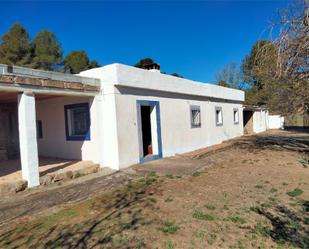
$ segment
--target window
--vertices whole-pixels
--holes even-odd
[[[234,108],[233,111],[233,116],[234,124],[239,124],[239,113],[237,108]]]
[[[38,139],[42,139],[43,137],[42,122],[41,120],[37,120],[37,137]]]
[[[66,105],[65,108],[65,112],[66,132],[66,136],[67,140],[73,140],[77,141],[90,140],[90,123],[89,104],[87,103],[81,103],[83,104]]]
[[[215,109],[216,121],[216,125],[219,126],[223,125],[223,120],[222,107],[216,107]]]
[[[200,106],[190,106],[191,120],[191,128],[196,128],[201,127],[201,117]]]

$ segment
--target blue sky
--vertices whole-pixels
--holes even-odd
[[[241,63],[242,58],[249,52],[251,47],[257,39],[269,37],[266,29],[279,8],[286,7],[288,3],[286,0],[268,1],[232,1],[134,1],[86,1],[1,1],[0,30],[0,35],[7,31],[12,24],[18,21],[26,27],[32,37],[41,29],[47,29],[54,32],[61,43],[65,54],[72,50],[85,50],[91,58],[104,65],[116,62],[133,65],[141,58],[151,57],[161,64],[162,71],[169,73],[177,72],[187,78],[207,82],[214,82],[216,73],[226,64],[232,62]]]

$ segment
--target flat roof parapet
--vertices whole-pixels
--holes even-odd
[[[95,86],[100,86],[100,79],[87,77],[79,76],[70,74],[55,72],[40,70],[22,67],[16,66],[10,66],[2,64],[0,64],[0,75],[9,75],[20,76],[37,78],[44,79],[50,79],[56,81],[62,81],[67,82],[78,83]]]
[[[67,90],[71,90],[81,92],[100,92],[101,87],[101,83],[100,79],[80,76],[62,73],[39,70],[27,68],[16,66],[11,66],[0,64],[0,84],[3,84],[7,86],[15,86],[37,88]]]

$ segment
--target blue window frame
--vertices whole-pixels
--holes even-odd
[[[65,115],[65,119],[66,139],[69,141],[89,141],[90,139],[90,119],[89,104],[87,103],[80,103],[82,104],[78,104],[66,105],[64,107]]]

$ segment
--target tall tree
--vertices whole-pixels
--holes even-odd
[[[89,58],[85,51],[73,51],[65,57],[64,62],[64,68],[65,72],[69,72],[75,74],[76,74],[84,70],[85,70],[98,67],[100,66],[96,61],[92,61],[90,62]]]
[[[309,0],[301,0],[292,3],[288,8],[281,11],[279,15],[279,21],[273,24],[279,28],[279,36],[273,40],[273,44],[277,47],[277,65],[275,73],[275,77],[286,85],[286,89],[287,97],[285,101],[286,105],[284,111],[289,113],[296,112],[309,113]]]
[[[243,87],[240,71],[235,63],[230,63],[229,65],[225,65],[223,69],[219,72],[217,73],[216,77],[216,81],[217,85],[238,89],[242,89]]]
[[[248,92],[252,102],[256,104],[266,104],[273,111],[287,114],[301,112],[309,112],[309,6],[309,0],[303,0],[294,3],[287,8],[281,11],[278,20],[273,23],[272,28],[276,30],[279,35],[272,40],[266,41],[258,41],[253,47],[250,53],[244,60],[242,67],[246,82],[250,83],[251,88]]]
[[[19,23],[15,23],[8,32],[3,35],[1,44],[0,45],[0,63],[11,65],[25,66],[29,64],[31,59],[31,53],[30,38],[28,33],[26,29]]]
[[[41,30],[36,36],[33,41],[34,56],[33,61],[33,67],[35,68],[48,70],[52,70],[55,66],[59,66],[61,64],[62,60],[62,51],[60,43],[57,39],[54,33],[51,32],[47,30]]]
[[[247,104],[260,105],[266,105],[273,110],[278,111],[279,107],[278,100],[279,92],[278,84],[279,84],[278,80],[274,78],[274,73],[276,65],[277,59],[276,55],[277,49],[270,41],[266,40],[258,40],[253,46],[250,52],[244,59],[242,65],[243,80],[250,86],[246,91],[246,100]]]

